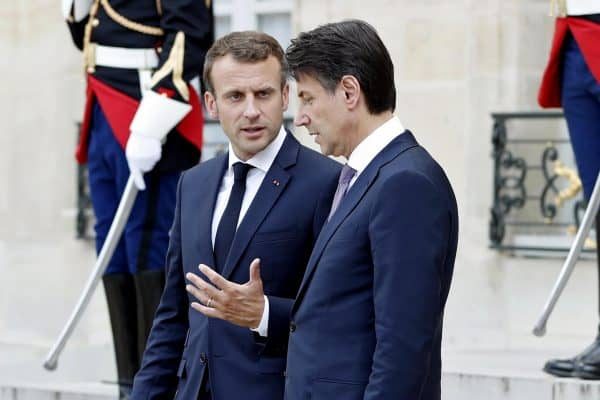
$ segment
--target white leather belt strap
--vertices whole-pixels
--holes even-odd
[[[138,49],[114,47],[95,45],[95,65],[115,68],[138,69],[149,69],[156,68],[159,62],[159,58],[155,50],[156,49]]]
[[[600,13],[600,1],[596,0],[566,0],[567,12],[568,15],[578,15],[595,14]]]

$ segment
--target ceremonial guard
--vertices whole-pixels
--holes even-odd
[[[557,16],[555,30],[550,56],[543,78],[538,97],[541,107],[563,107],[580,177],[583,185],[585,198],[589,200],[600,169],[600,0],[551,0],[551,12]],[[585,379],[600,379],[600,332],[593,343],[577,356],[569,359],[556,359],[548,361],[543,368],[547,373],[561,377],[577,377]],[[596,217],[596,237],[600,277],[600,217]]]
[[[96,221],[95,229],[97,252],[102,247],[129,176],[133,177],[139,192],[121,239],[103,277],[103,282],[111,321],[121,398],[125,398],[137,370],[164,284],[165,257],[169,239],[168,232],[173,221],[177,183],[181,171],[191,167],[199,161],[202,139],[203,118],[200,100],[200,79],[205,53],[213,42],[213,20],[210,0],[63,0],[63,12],[75,44],[83,53],[87,84],[87,93],[81,132],[76,153],[77,162],[88,164],[90,190]]]

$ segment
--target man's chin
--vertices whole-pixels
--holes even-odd
[[[322,154],[326,156],[330,156],[330,149],[324,144],[318,143]]]

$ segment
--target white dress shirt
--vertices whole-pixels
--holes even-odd
[[[258,191],[260,186],[281,148],[286,136],[286,131],[282,126],[276,138],[264,149],[245,162],[255,168],[250,169],[246,178],[246,185],[237,226],[239,226]],[[243,162],[235,154],[230,143],[229,150],[228,168],[222,179],[213,214],[211,235],[213,248],[219,223],[227,205],[232,190],[234,179],[233,164],[237,162]],[[269,304],[268,299],[265,295],[265,305],[262,317],[259,326],[252,330],[259,333],[262,336],[266,337],[268,333],[268,326]]]
[[[347,164],[354,169],[356,173],[350,182],[348,189],[350,189],[360,175],[377,155],[392,141],[398,136],[406,130],[403,126],[398,117],[394,116],[379,127],[359,143],[350,155]]]

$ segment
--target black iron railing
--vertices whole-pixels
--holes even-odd
[[[585,210],[585,203],[573,159],[572,152],[561,112],[522,112],[518,113],[492,113],[494,122],[492,136],[494,168],[493,191],[493,201],[489,224],[490,247],[501,250],[517,250],[538,252],[564,252],[568,250],[571,239]],[[535,120],[538,124],[532,130],[530,126]],[[519,128],[514,127],[516,123],[521,124]],[[546,126],[538,126],[541,121]],[[584,251],[592,251],[588,246]],[[512,124],[515,131],[510,132]]]

